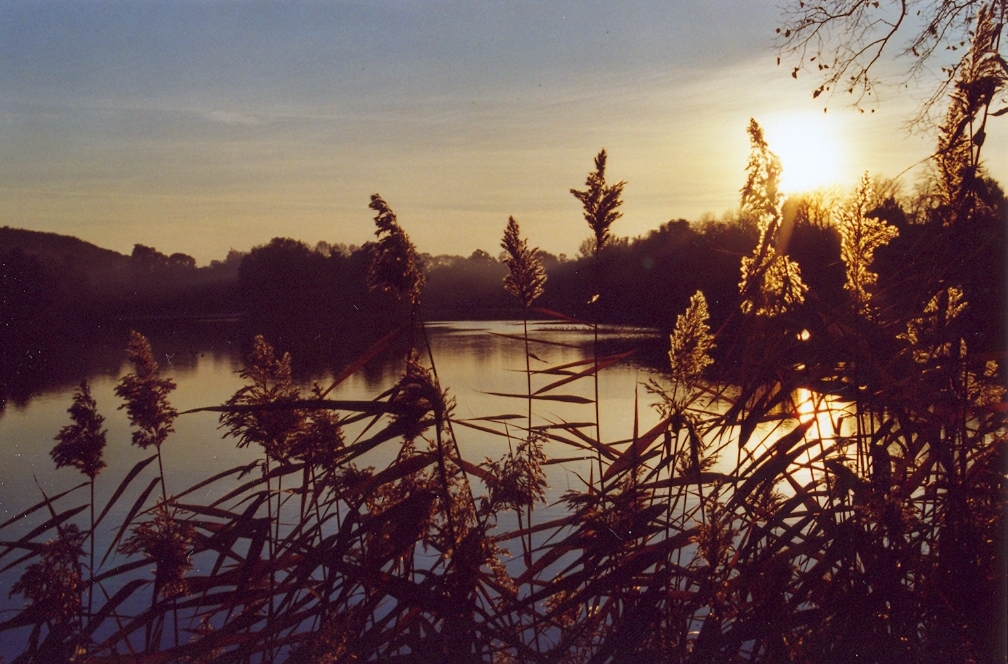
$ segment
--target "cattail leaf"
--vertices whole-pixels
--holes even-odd
[[[540,370],[536,370],[531,373],[536,374],[545,374],[572,375],[576,372],[566,371],[579,366],[593,365],[597,361],[593,356]],[[636,353],[636,349],[612,355],[599,357],[597,362],[602,362],[614,359],[623,359],[631,356]]]
[[[244,494],[254,487],[266,484],[266,478],[261,476],[244,483],[211,503],[210,507],[215,507],[228,501],[236,497]],[[261,491],[260,494],[265,497],[265,491]]]
[[[489,416],[461,419],[453,419],[452,422],[505,422],[517,420],[523,420],[527,419],[527,415],[517,414],[502,414],[500,415]]]
[[[262,462],[259,460],[255,460],[249,464],[242,466],[238,466],[218,473],[209,478],[198,483],[174,496],[173,500],[177,501],[183,497],[230,475],[237,473],[240,478],[252,471],[257,466]]]
[[[489,541],[494,543],[503,542],[536,533],[552,530],[560,531],[564,527],[577,523],[580,519],[580,515],[575,513],[567,516],[531,526],[518,530],[499,534],[489,537]]]
[[[384,470],[371,476],[354,486],[349,488],[344,494],[344,498],[349,498],[358,495],[367,495],[377,487],[395,481],[425,468],[437,459],[437,454],[419,454],[397,462]]]
[[[495,429],[475,424],[471,421],[463,420],[453,420],[454,423],[475,430],[494,435],[504,437],[508,437],[508,433]]]
[[[138,462],[127,474],[121,482],[96,520],[94,526],[96,528],[125,491],[134,478],[148,465],[157,458],[157,453],[149,457]]]
[[[590,323],[585,322],[559,312],[549,309],[541,307],[531,307],[530,310],[554,318],[573,324],[589,327]]]
[[[181,510],[195,514],[221,519],[228,523],[233,523],[241,520],[241,515],[230,511],[211,506],[205,506],[194,504],[179,503],[173,501],[173,504]]]
[[[607,480],[624,470],[632,467],[644,454],[649,446],[662,435],[668,426],[671,418],[665,418],[642,436],[635,438],[631,446],[617,457],[615,461],[609,466],[603,474],[603,481]],[[637,423],[635,414],[635,428]]]
[[[609,444],[597,441],[596,439],[581,432],[580,429],[573,427],[563,429],[574,435],[592,448],[598,450],[602,455],[611,460],[615,460],[617,457],[616,453],[611,449]],[[567,442],[566,440],[547,433],[548,437]]]
[[[89,482],[84,482],[56,495],[51,498],[47,498],[9,519],[0,526],[0,531],[9,526],[44,507],[46,507],[52,502],[58,500],[72,492],[85,487],[89,486]]]
[[[94,582],[99,583],[134,570],[150,566],[150,560],[146,559],[132,561],[118,565],[95,576]]]
[[[592,376],[603,369],[616,363],[620,360],[633,353],[626,353],[619,356],[612,356],[605,358],[600,358],[590,366],[582,371],[575,373],[564,378],[549,384],[537,390],[533,393],[532,398],[536,398],[540,395],[579,379]]]
[[[45,620],[44,616],[37,605],[29,605],[13,617],[3,622],[0,622],[0,633],[10,630],[37,624],[41,624]]]
[[[749,495],[755,487],[785,471],[799,454],[806,449],[808,445],[795,448],[796,444],[803,439],[805,435],[814,422],[814,418],[800,424],[793,430],[780,438],[754,462],[746,472],[741,473],[746,479],[735,495],[736,502]]]
[[[469,474],[478,477],[485,482],[491,482],[495,479],[492,474],[482,467],[472,463],[464,459],[457,459],[456,462],[463,470]]]
[[[406,326],[400,326],[383,337],[373,345],[359,357],[350,363],[334,378],[333,383],[319,397],[324,397],[337,386],[360,369],[371,360],[382,352],[400,335]]]
[[[102,625],[106,619],[138,589],[150,583],[147,579],[132,579],[116,591],[88,621],[86,627],[82,633],[83,637],[90,638]],[[148,566],[150,562],[146,560],[138,562],[139,566]]]
[[[721,485],[728,483],[734,483],[738,480],[730,475],[718,472],[710,471],[701,471],[700,473],[687,477],[683,476],[667,478],[650,482],[642,483],[639,488],[647,490],[655,490],[686,486],[689,485],[696,485],[698,481],[702,484]]]
[[[582,456],[562,457],[558,457],[544,461],[543,461],[542,465],[549,466],[560,463],[570,463],[573,461],[583,461],[596,458],[588,454]]]
[[[534,343],[577,349],[581,347],[575,344],[544,339],[531,336],[527,338],[529,342]],[[526,339],[523,335],[516,335],[491,331],[489,334],[495,336],[516,340],[524,343]]]
[[[402,421],[398,421],[391,424],[370,438],[347,447],[341,461],[345,463],[351,461],[373,449],[382,443],[396,438],[403,435],[411,426],[408,422]],[[433,419],[426,419],[420,421],[416,426],[426,428],[434,424]]]
[[[200,412],[239,413],[300,410],[334,410],[363,413],[370,415],[401,412],[401,408],[387,402],[373,401],[351,400],[311,399],[286,399],[281,401],[253,404],[239,404],[201,407],[185,411],[180,414],[188,414]]]
[[[84,504],[57,514],[53,512],[51,505],[48,506],[53,516],[45,522],[33,529],[21,538],[6,545],[6,548],[0,554],[0,559],[4,558],[12,551],[17,548],[27,548],[31,540],[45,532],[53,528],[57,528],[64,522],[88,508],[88,504]]]
[[[575,395],[533,395],[530,397],[526,394],[519,394],[492,392],[482,392],[482,394],[507,398],[514,398],[526,400],[530,398],[534,400],[550,401],[570,403],[583,404],[595,403],[592,399]]]
[[[150,482],[146,488],[136,500],[125,518],[101,561],[98,566],[100,568],[106,561],[111,553],[116,550],[117,545],[153,490],[160,483],[160,477],[155,477]]]
[[[38,556],[44,552],[46,548],[46,544],[41,542],[25,542],[19,544],[5,541],[0,543],[0,546],[9,546],[13,548],[19,548],[29,551],[26,554],[12,561],[0,569],[0,574],[16,567],[29,560]]]

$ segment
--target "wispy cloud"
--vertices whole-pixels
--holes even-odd
[[[204,112],[205,117],[212,121],[230,125],[235,125],[256,126],[261,124],[261,121],[256,117],[245,113],[220,110]]]

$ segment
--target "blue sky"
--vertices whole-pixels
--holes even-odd
[[[754,116],[782,146],[799,130],[833,137],[829,146],[796,137],[819,160],[832,159],[839,184],[851,185],[864,170],[893,176],[928,155],[934,140],[900,129],[925,91],[884,90],[874,113],[859,114],[837,98],[824,116],[810,76],[792,80],[786,66],[777,67],[772,38],[779,18],[775,3],[734,0],[599,3],[495,2],[106,2],[0,1],[0,224],[66,233],[128,254],[135,242],[194,255],[201,264],[279,236],[360,244],[373,236],[368,196],[382,193],[422,252],[467,254],[479,247],[495,253],[508,215],[514,215],[535,244],[555,253],[573,254],[587,233],[569,188],[582,185],[597,150],[608,149],[610,177],[628,181],[617,234],[637,236],[669,219],[721,212],[736,205],[747,151],[746,124]],[[1006,165],[990,163],[1008,144],[1003,127],[996,126],[985,149],[992,171],[1003,183]],[[909,189],[914,173],[902,177]]]

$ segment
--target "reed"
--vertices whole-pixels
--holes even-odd
[[[386,201],[372,196],[377,232],[370,286],[397,293],[409,308],[409,320],[348,365],[328,387],[303,392],[291,379],[290,360],[259,336],[241,376],[246,384],[225,404],[197,409],[218,413],[226,436],[263,449],[260,458],[169,494],[160,451],[178,414],[166,400],[175,384],[160,376],[147,340],[133,332],[127,349],[135,369],[116,388],[134,428],[133,443],[157,453],[138,460],[103,506],[95,506],[93,489],[107,435],[86,383],[80,386],[52,456],[57,465],[79,468],[89,481],[38,502],[0,525],[0,572],[24,604],[0,623],[0,633],[23,644],[16,662],[209,661],[262,662],[442,661],[449,662],[994,661],[1004,653],[1004,602],[1008,435],[1001,358],[973,352],[963,331],[971,293],[955,280],[954,262],[934,263],[959,228],[982,221],[983,205],[966,192],[980,149],[960,127],[986,111],[966,98],[952,105],[942,144],[966,146],[943,152],[944,196],[935,230],[892,278],[875,276],[872,253],[896,234],[866,209],[868,180],[836,214],[847,275],[846,300],[822,302],[780,244],[779,164],[754,121],[750,126],[752,150],[741,201],[758,222],[760,237],[753,255],[739,256],[741,304],[729,325],[710,331],[705,297],[698,291],[671,327],[668,372],[645,385],[659,415],[656,426],[641,432],[637,416],[629,439],[603,439],[598,410],[598,373],[627,354],[604,356],[551,365],[531,350],[553,340],[529,331],[528,318],[546,277],[513,218],[501,240],[510,272],[504,286],[522,304],[525,390],[497,396],[524,407],[525,414],[458,418],[451,395],[440,384],[421,314],[423,275],[416,250]],[[408,334],[401,378],[392,388],[363,402],[330,398],[335,386]],[[625,184],[605,185],[603,150],[580,198],[595,236],[596,266]],[[584,486],[564,493],[562,516],[540,516],[547,463],[566,463],[563,451],[592,461]],[[456,431],[496,435],[509,454],[477,464],[462,457]],[[535,403],[595,405],[595,422],[549,421]],[[93,535],[107,516],[124,511],[100,560]],[[384,468],[365,465],[380,446],[395,451]],[[921,298],[899,296],[907,275],[915,275]],[[91,548],[88,579],[81,573],[86,541]],[[517,528],[502,527],[504,512],[516,513]],[[747,329],[743,337],[724,334],[732,326]],[[961,76],[984,75],[980,64]]]

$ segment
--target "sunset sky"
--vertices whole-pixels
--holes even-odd
[[[751,116],[765,126],[770,144],[782,157],[792,187],[814,186],[830,179],[849,187],[864,170],[893,177],[927,156],[935,143],[931,134],[910,134],[902,127],[931,88],[887,88],[860,113],[841,98],[811,100],[812,75],[791,79],[787,62],[777,67],[773,33],[780,20],[776,2],[662,0],[639,2],[197,2],[44,2],[0,1],[0,224],[68,234],[128,254],[135,242],[195,256],[200,265],[278,236],[359,244],[373,238],[369,195],[382,193],[421,252],[467,254],[480,247],[496,255],[507,215],[514,215],[534,244],[554,253],[573,254],[588,232],[569,188],[581,187],[599,148],[608,150],[610,179],[626,179],[624,217],[613,227],[617,235],[637,236],[674,217],[692,219],[736,207],[748,150],[746,126]],[[1008,184],[1008,120],[994,119],[984,149],[990,174]],[[901,177],[907,191],[918,178],[919,168]],[[885,62],[896,73],[906,64]]]

